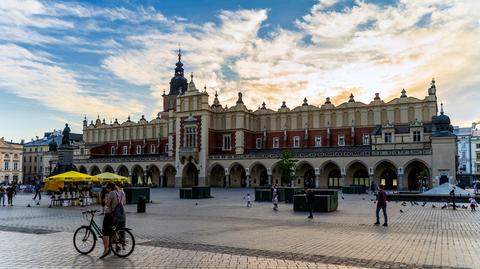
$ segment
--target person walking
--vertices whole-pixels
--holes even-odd
[[[376,218],[376,222],[373,224],[378,225],[380,224],[379,213],[381,209],[383,212],[384,218],[384,222],[383,226],[386,227],[388,226],[387,209],[387,198],[386,194],[384,190],[384,186],[382,183],[379,187],[379,190],[377,196]]]
[[[34,188],[35,194],[35,196],[31,199],[36,200],[38,194],[39,200],[39,202],[38,200],[37,205],[39,205],[41,200],[41,190],[42,186],[40,181],[38,180],[37,180]]]
[[[473,212],[477,211],[476,210],[476,205],[477,203],[473,194],[472,197],[469,198],[470,205],[472,213]]]
[[[278,211],[278,193],[276,192],[275,191],[274,196],[272,201],[273,203],[273,209],[274,211]]]
[[[251,207],[252,206],[251,202],[251,198],[249,193],[247,193],[247,198],[246,196],[247,202],[247,207]]]
[[[5,196],[6,192],[4,187],[2,186],[4,185],[0,185],[0,202],[1,202],[3,207],[5,207]]]
[[[313,217],[313,210],[314,194],[309,188],[305,187],[304,189],[306,201],[307,207],[308,212],[309,210],[309,214],[308,218],[312,219]]]
[[[455,195],[455,187],[454,185],[450,193],[450,198],[452,202],[453,206],[453,210],[456,210]]]
[[[15,189],[15,185],[12,185],[8,186],[6,190],[8,203],[9,206],[13,206],[13,197],[16,191]]]

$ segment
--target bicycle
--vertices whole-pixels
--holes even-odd
[[[76,230],[74,234],[73,241],[75,249],[81,254],[86,255],[93,251],[95,247],[97,239],[103,237],[102,229],[98,226],[94,220],[95,213],[101,212],[99,210],[89,210],[81,212],[88,221],[88,214],[92,215],[91,216],[89,225],[83,225]],[[122,227],[118,228],[114,226],[113,229],[113,234],[110,238],[109,245],[110,250],[117,256],[123,258],[129,256],[134,251],[135,245],[135,239],[133,235],[130,231],[131,229]]]

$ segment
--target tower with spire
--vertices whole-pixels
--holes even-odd
[[[176,106],[176,96],[183,94],[187,91],[188,87],[188,82],[184,75],[183,63],[181,61],[181,57],[182,55],[179,47],[178,54],[178,61],[176,64],[174,75],[170,82],[170,89],[168,94],[163,94],[164,102],[164,111],[175,110]]]

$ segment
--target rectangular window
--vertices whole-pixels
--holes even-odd
[[[223,135],[223,145],[222,149],[225,151],[227,151],[231,150],[231,135],[229,134],[225,135]]]
[[[115,148],[113,145],[111,148],[111,155],[115,155]]]
[[[9,170],[9,161],[4,161],[4,170]]]
[[[300,146],[300,137],[298,136],[294,136],[293,139],[293,147],[295,148],[299,148]]]
[[[185,141],[185,146],[188,147],[196,147],[196,127],[188,127],[186,128]]]
[[[13,162],[13,170],[17,171],[18,169],[18,162]]]
[[[480,160],[480,152],[477,152],[476,154],[476,158],[477,160],[475,161],[479,162]]]
[[[150,147],[150,153],[153,154],[155,153],[155,144],[151,144]]]
[[[476,149],[480,149],[480,144],[476,144]]]
[[[370,143],[370,135],[368,134],[364,134],[363,137],[363,145],[369,145]]]
[[[279,137],[274,137],[273,140],[272,148],[277,149],[279,148]]]
[[[128,147],[127,146],[123,146],[123,155],[128,155]]]
[[[141,154],[141,147],[142,146],[138,145],[136,147],[136,154]]]
[[[345,146],[345,136],[343,135],[338,135],[338,146]]]
[[[393,139],[392,141],[392,134],[391,132],[388,132],[384,133],[384,143],[392,143]]]
[[[262,149],[262,138],[257,138],[256,141],[256,149]]]
[[[168,144],[169,143],[165,144],[164,149],[166,154],[167,152],[168,154]]]
[[[32,162],[32,156],[29,156],[29,162]]]
[[[321,136],[315,136],[315,147],[321,147],[322,145],[322,143]]]
[[[421,132],[419,131],[413,131],[413,142],[420,142],[421,140]]]
[[[37,162],[37,156],[34,157],[34,162]]]

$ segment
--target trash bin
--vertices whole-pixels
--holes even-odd
[[[144,196],[140,196],[138,197],[137,206],[137,213],[145,213],[146,211],[146,197]]]

